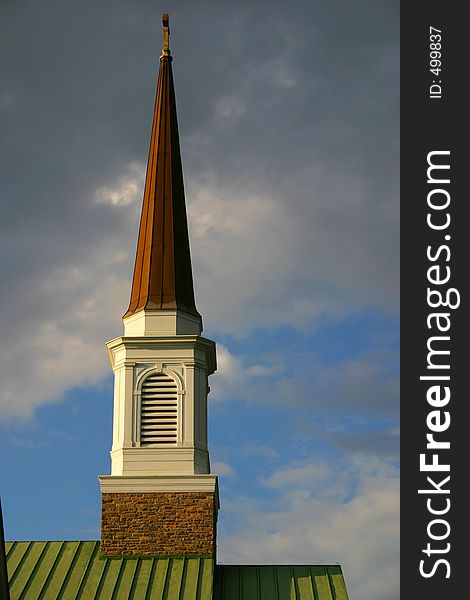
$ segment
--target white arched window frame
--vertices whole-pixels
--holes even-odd
[[[154,365],[143,370],[136,378],[134,396],[134,408],[133,412],[134,416],[134,438],[137,446],[152,447],[172,447],[181,445],[183,436],[183,397],[185,393],[184,384],[184,380],[180,373],[170,367],[166,367],[161,365]],[[173,380],[176,385],[176,398],[177,414],[176,418],[177,426],[176,430],[177,434],[175,444],[161,443],[149,443],[141,444],[142,401],[143,387],[146,380],[153,375],[162,374]]]

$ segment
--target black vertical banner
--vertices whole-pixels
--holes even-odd
[[[470,402],[464,379],[470,372],[467,343],[469,304],[467,262],[470,258],[470,218],[466,218],[470,201],[466,186],[470,172],[468,165],[469,110],[465,92],[470,77],[467,23],[464,17],[465,3],[429,1],[425,2],[403,2],[401,10],[401,233],[402,237],[401,256],[401,339],[402,372],[401,399],[402,444],[401,541],[401,597],[431,600],[470,596],[468,585],[468,554],[466,540],[470,530],[468,511],[470,492],[467,481],[470,434],[465,410]]]

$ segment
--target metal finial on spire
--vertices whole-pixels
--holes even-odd
[[[162,16],[163,34],[163,44],[162,53],[160,59],[166,56],[170,56],[169,41],[169,35],[170,31],[169,26],[169,14],[165,12]]]

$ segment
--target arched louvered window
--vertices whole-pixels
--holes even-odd
[[[171,445],[175,445],[177,441],[178,411],[177,400],[177,386],[175,380],[163,373],[154,373],[146,378],[143,382],[141,392],[141,408],[140,439],[141,445],[160,444]]]

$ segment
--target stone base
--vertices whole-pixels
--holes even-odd
[[[101,542],[100,548],[103,555],[179,555],[203,554],[216,557],[216,527],[218,503],[217,492],[195,491],[164,491],[162,492],[122,492],[102,493]]]

